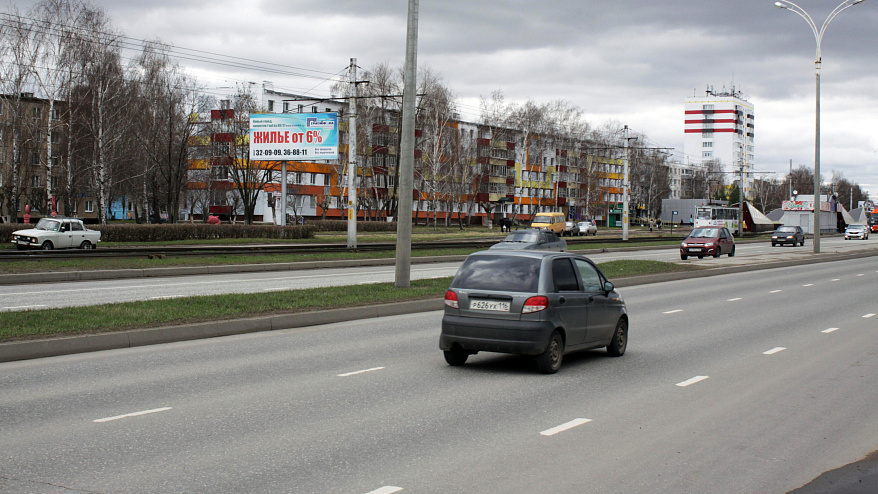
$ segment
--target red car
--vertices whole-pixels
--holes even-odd
[[[733,237],[727,228],[720,226],[708,226],[704,227],[696,227],[681,244],[680,249],[680,255],[682,260],[687,260],[689,256],[697,256],[700,260],[706,256],[720,257],[723,253],[731,257],[735,255],[735,246]]]

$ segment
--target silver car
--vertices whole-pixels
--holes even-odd
[[[849,224],[846,229],[844,235],[845,241],[853,238],[867,240],[869,236],[869,229],[866,225],[860,224]]]
[[[490,247],[493,250],[544,250],[565,251],[567,247],[566,241],[558,236],[550,230],[530,229],[526,230],[521,230],[511,233],[500,242]]]
[[[483,351],[535,356],[539,371],[549,374],[559,371],[564,353],[605,347],[611,357],[625,354],[628,340],[628,312],[621,295],[592,261],[580,255],[542,251],[488,251],[472,253],[462,264],[445,296],[445,308],[439,345],[449,366],[461,366],[470,355]]]
[[[597,227],[593,220],[583,220],[578,223],[579,229],[579,234],[582,235],[593,235],[593,236],[597,234]]]

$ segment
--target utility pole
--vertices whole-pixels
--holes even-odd
[[[348,178],[347,182],[348,192],[347,247],[354,250],[357,246],[356,204],[357,198],[357,186],[356,182],[358,149],[357,144],[357,127],[356,123],[357,113],[356,103],[358,91],[356,72],[356,58],[350,58],[350,82],[352,85],[352,96],[350,100],[349,130],[348,167]]]
[[[417,61],[418,0],[409,0],[406,45],[406,53],[404,73],[404,86],[402,116],[402,130],[399,169],[399,189],[397,223],[397,236],[395,278],[395,286],[401,288],[410,287],[411,242],[412,232],[412,204],[415,137],[415,121]]]
[[[624,126],[624,140],[623,183],[623,200],[622,223],[623,232],[622,233],[622,241],[628,241],[629,219],[629,206],[628,202],[629,194],[629,129],[627,125]]]

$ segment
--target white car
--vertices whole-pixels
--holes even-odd
[[[594,236],[597,234],[597,227],[593,220],[583,220],[578,223],[579,229],[579,234],[582,235],[586,235],[586,236],[590,234]]]
[[[14,231],[11,242],[15,244],[18,250],[25,250],[33,248],[46,250],[70,248],[95,249],[101,237],[101,232],[87,229],[80,219],[60,218],[41,218],[34,228]]]
[[[869,229],[866,225],[858,224],[851,224],[846,227],[844,236],[845,240],[848,240],[854,238],[865,240],[867,240],[869,236]]]

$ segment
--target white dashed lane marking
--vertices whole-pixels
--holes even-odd
[[[784,347],[776,347],[772,349],[764,352],[763,353],[763,354],[768,355],[772,355],[780,352],[786,350],[786,348]]]
[[[136,412],[120,415],[104,418],[94,420],[93,422],[98,423],[102,423],[121,419],[145,415],[155,413],[171,410],[171,407],[164,407],[160,408],[142,411]]]
[[[546,436],[551,436],[579,426],[592,421],[590,420],[592,419],[578,418],[571,421],[549,429],[543,431],[539,434]]]
[[[696,376],[692,378],[682,382],[676,384],[676,386],[681,387],[686,387],[699,382],[705,380],[709,378],[709,376]]]
[[[663,312],[665,314],[671,314],[681,312],[683,311],[679,309],[674,309],[676,310],[672,310]]]
[[[838,330],[840,328],[832,327],[834,328],[829,328],[822,331],[820,332],[827,334]]]
[[[338,373],[337,377],[346,377],[375,371],[384,369],[386,367],[376,367],[374,368],[373,368],[362,370],[347,373],[339,374]]]

